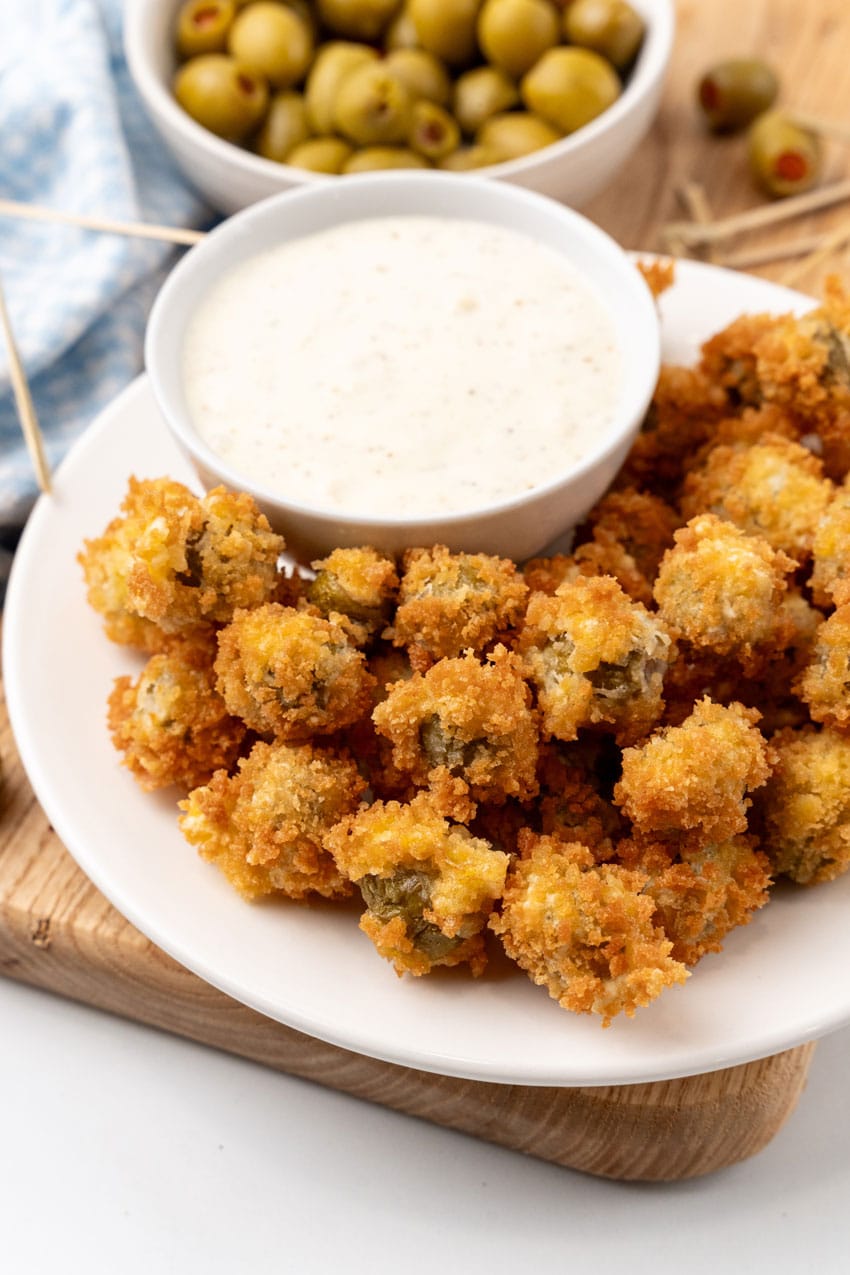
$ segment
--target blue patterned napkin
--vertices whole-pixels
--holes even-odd
[[[129,78],[122,51],[121,0],[2,0],[0,28],[0,197],[96,216],[173,225],[208,225],[212,214],[181,178],[146,117]],[[89,422],[141,369],[143,331],[148,308],[176,253],[168,246],[55,225],[0,218],[0,269],[10,314],[53,468]],[[5,351],[0,348],[0,596],[16,538],[37,493],[11,395]]]

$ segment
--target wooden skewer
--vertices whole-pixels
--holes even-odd
[[[757,246],[737,252],[724,255],[722,259],[722,265],[734,269],[747,269],[799,257],[808,256],[818,251],[824,243],[824,234],[814,234],[784,241],[776,244]]]
[[[671,222],[663,229],[665,238],[671,235],[679,239],[688,246],[700,246],[718,242],[737,234],[782,222],[850,199],[850,179],[798,196],[794,196],[774,204],[763,206],[704,225],[689,221]]]
[[[0,199],[0,215],[35,220],[59,222],[105,233],[156,240],[182,245],[194,245],[202,240],[206,233],[195,229],[144,223],[126,222],[69,213],[42,206]]]
[[[850,124],[842,121],[832,121],[804,112],[794,110],[785,113],[790,122],[798,127],[817,134],[845,142],[850,142]]]
[[[835,253],[845,248],[850,241],[850,224],[846,224],[824,235],[820,246],[802,261],[798,263],[787,272],[783,281],[790,286],[794,285],[806,274],[810,271],[818,268]]]
[[[42,435],[26,377],[17,347],[8,312],[2,285],[0,281],[0,323],[2,327],[8,356],[11,382],[22,430],[41,492],[51,492],[51,476],[45,453]]]
[[[700,183],[693,181],[687,181],[677,191],[678,197],[694,222],[702,226],[707,226],[713,223],[713,216],[705,189]],[[704,246],[704,254],[707,261],[712,262],[716,261],[717,257],[715,246],[710,243]]]

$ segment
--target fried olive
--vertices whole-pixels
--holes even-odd
[[[346,162],[342,171],[347,174],[362,172],[404,168],[428,168],[429,164],[423,157],[409,148],[398,146],[373,146],[356,150]]]
[[[422,100],[415,103],[412,109],[410,129],[408,135],[408,143],[413,150],[427,159],[437,161],[456,150],[460,142],[460,132],[457,122],[447,111],[430,101]]]
[[[488,118],[500,112],[507,111],[519,103],[519,93],[514,83],[505,72],[493,67],[482,66],[466,72],[459,77],[454,86],[453,112],[463,132],[473,136]]]
[[[222,52],[226,49],[228,32],[234,19],[235,11],[233,0],[186,0],[177,14],[176,41],[178,54],[185,59],[205,53]]]
[[[821,166],[821,149],[817,135],[798,126],[780,111],[768,111],[759,116],[751,126],[748,139],[749,163],[755,179],[768,194],[779,197],[800,193],[810,188],[818,178]]]
[[[548,0],[486,0],[478,18],[477,27],[478,42],[486,58],[490,63],[517,79],[525,74],[545,52],[559,43],[559,24],[556,10]]]
[[[491,149],[477,143],[476,145],[462,147],[449,154],[439,162],[439,167],[444,170],[459,172],[470,171],[493,165],[501,162],[500,156]]]
[[[313,35],[309,27],[293,10],[274,0],[258,0],[238,14],[231,28],[228,40],[229,51],[243,65],[256,74],[264,76],[274,88],[288,88],[300,82],[306,74],[314,55]]]
[[[623,71],[632,63],[643,41],[645,26],[643,19],[626,0],[575,0],[565,11],[563,22],[564,36],[570,44],[590,49],[604,57],[618,70]]]
[[[610,63],[591,50],[574,47],[549,49],[521,81],[521,93],[526,106],[565,133],[571,133],[597,117],[617,99],[621,90],[620,80]]]
[[[451,82],[445,69],[433,54],[417,49],[399,49],[389,54],[384,61],[385,68],[404,84],[414,100],[425,99],[445,108],[451,100]]]
[[[254,142],[255,151],[265,158],[279,162],[285,162],[290,152],[310,136],[310,127],[307,119],[306,106],[302,95],[294,92],[283,92],[275,95],[271,100],[267,114],[261,129]]]
[[[391,23],[385,34],[384,41],[385,49],[390,52],[402,49],[413,49],[419,47],[419,41],[415,26],[406,6]]]
[[[700,79],[697,92],[698,102],[711,129],[716,132],[730,132],[746,127],[759,115],[771,107],[778,93],[778,80],[772,69],[760,59],[730,59],[719,63],[707,71]]]
[[[349,38],[372,42],[379,39],[401,6],[401,0],[316,0],[316,6],[322,22],[334,33]]]
[[[476,25],[481,0],[408,0],[408,10],[421,46],[452,66],[461,66],[474,60],[477,52]]]
[[[312,138],[296,146],[289,154],[286,162],[291,166],[305,169],[309,171],[328,174],[337,174],[341,173],[353,150],[350,144],[337,137],[326,136]]]
[[[503,162],[523,156],[560,140],[560,135],[549,123],[533,114],[525,112],[510,112],[494,116],[485,122],[477,136],[478,143],[496,157],[493,162]]]
[[[334,104],[340,85],[350,72],[368,62],[377,60],[377,54],[374,49],[361,44],[345,42],[331,42],[320,48],[307,78],[305,93],[308,117],[312,128],[318,134],[330,134],[334,128]]]
[[[405,142],[411,120],[412,99],[406,87],[380,63],[368,63],[352,71],[343,79],[335,99],[333,115],[335,129],[351,141],[362,146]]]
[[[204,54],[189,60],[176,74],[173,87],[176,99],[181,106],[196,122],[226,140],[241,141],[254,130],[264,116],[268,101],[268,89],[264,80],[247,69],[233,58],[223,54]]]

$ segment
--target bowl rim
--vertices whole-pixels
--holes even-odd
[[[177,134],[185,145],[203,152],[210,161],[229,166],[255,181],[274,178],[296,185],[326,185],[336,180],[336,175],[317,173],[269,160],[217,136],[194,121],[179,105],[145,54],[148,16],[153,4],[169,4],[176,10],[180,0],[125,0],[124,25],[124,49],[131,77],[137,90],[154,118],[165,131]],[[532,171],[542,162],[556,162],[581,152],[612,131],[640,100],[651,93],[663,75],[671,55],[675,31],[675,0],[639,0],[647,26],[644,42],[631,76],[621,96],[599,116],[575,132],[525,156],[475,170],[476,175],[509,180]]]
[[[637,430],[655,389],[661,361],[659,316],[652,293],[632,260],[613,238],[580,213],[538,192],[465,174],[406,170],[351,175],[342,187],[306,186],[270,195],[226,219],[187,252],[170,273],[153,302],[145,332],[144,359],[157,403],[169,428],[184,451],[231,489],[247,491],[264,504],[289,511],[296,517],[338,525],[341,519],[364,528],[385,528],[390,525],[407,530],[445,526],[447,532],[475,520],[495,518],[533,504],[574,485],[606,463]],[[505,499],[451,512],[436,511],[408,516],[399,513],[390,517],[303,503],[264,486],[262,482],[234,469],[204,441],[181,406],[168,391],[161,360],[168,357],[169,344],[165,334],[172,305],[216,264],[230,239],[247,243],[254,225],[282,218],[296,205],[323,203],[342,208],[333,226],[363,217],[349,216],[343,201],[357,199],[358,189],[390,192],[392,188],[422,190],[425,199],[446,190],[461,195],[476,191],[490,203],[496,200],[516,208],[544,208],[558,217],[571,235],[621,273],[635,317],[642,358],[620,342],[620,354],[632,367],[636,383],[634,412],[618,407],[611,430],[583,460],[544,483]],[[410,214],[381,210],[370,215],[376,217]],[[440,215],[425,208],[421,215]],[[471,213],[465,220],[483,220]],[[212,286],[209,279],[201,293]],[[515,226],[517,233],[528,233]]]

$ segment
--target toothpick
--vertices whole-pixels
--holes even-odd
[[[664,229],[664,235],[677,237],[688,246],[700,246],[718,242],[743,232],[764,228],[850,199],[850,179],[768,205],[763,206],[704,225],[688,221],[670,222]]]
[[[817,269],[835,253],[846,247],[850,241],[850,224],[846,224],[824,235],[818,248],[786,273],[783,282],[791,286],[799,282],[801,278],[811,271]]]
[[[678,188],[677,194],[694,223],[703,226],[707,226],[713,223],[713,217],[705,189],[700,183],[693,181],[688,181]],[[705,259],[710,262],[715,262],[718,257],[714,245],[708,244],[703,247]]]
[[[3,330],[9,363],[10,378],[22,430],[41,492],[51,492],[51,476],[45,454],[42,435],[27,380],[14,337],[2,286],[0,281],[0,324]]]
[[[196,244],[205,237],[205,232],[183,227],[171,227],[149,223],[126,222],[65,212],[42,206],[0,199],[0,215],[23,219],[49,221],[72,225],[105,233],[162,241],[187,246]]]

